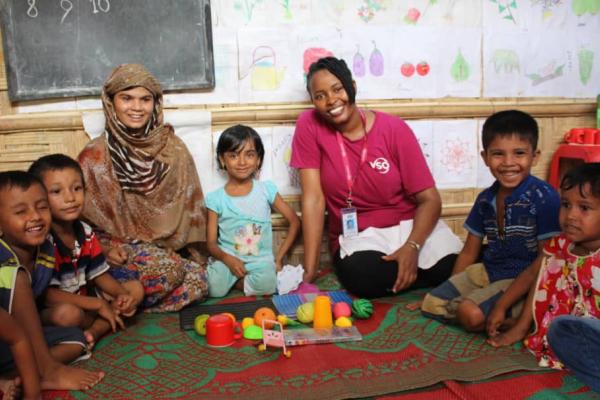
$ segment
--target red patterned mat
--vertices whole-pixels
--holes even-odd
[[[126,330],[102,340],[95,350],[92,358],[84,363],[85,368],[106,371],[107,377],[92,390],[85,392],[53,392],[45,394],[46,399],[147,399],[151,398],[220,399],[241,398],[247,400],[271,398],[318,399],[336,399],[375,396],[426,387],[444,381],[479,381],[515,370],[538,370],[533,357],[519,346],[509,348],[495,349],[486,344],[483,335],[468,334],[458,328],[446,326],[422,317],[419,312],[407,311],[406,304],[420,298],[424,292],[416,292],[375,301],[375,315],[370,319],[357,321],[356,325],[365,338],[359,342],[293,347],[291,359],[284,358],[280,351],[258,352],[254,343],[243,340],[228,348],[217,349],[206,347],[204,339],[193,332],[180,332],[177,314],[141,315],[135,324]]]
[[[413,391],[407,393],[378,397],[377,400],[477,400],[481,399],[492,400],[521,399],[537,400],[570,399],[578,399],[585,400],[600,399],[600,394],[594,392],[571,375],[563,371],[542,371],[537,373],[525,372],[508,373],[484,382],[470,383],[451,381],[446,381],[432,389]]]

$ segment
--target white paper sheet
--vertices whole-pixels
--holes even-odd
[[[457,121],[434,121],[433,125],[434,155],[434,166],[433,170],[436,183],[438,188],[443,189],[475,187],[477,176],[477,121],[473,120],[459,120]]]

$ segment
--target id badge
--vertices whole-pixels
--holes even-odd
[[[358,235],[358,226],[357,213],[356,208],[351,207],[341,209],[343,237],[350,237]]]

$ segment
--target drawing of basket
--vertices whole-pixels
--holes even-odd
[[[285,72],[285,67],[278,68],[276,64],[276,57],[275,52],[270,46],[259,46],[254,49],[253,54],[251,78],[252,89],[259,91],[270,91],[275,90],[279,87]]]

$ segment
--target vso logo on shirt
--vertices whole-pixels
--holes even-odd
[[[385,158],[381,157],[380,157],[372,161],[369,162],[370,166],[378,172],[382,174],[386,174],[389,171],[390,167],[389,163]]]

